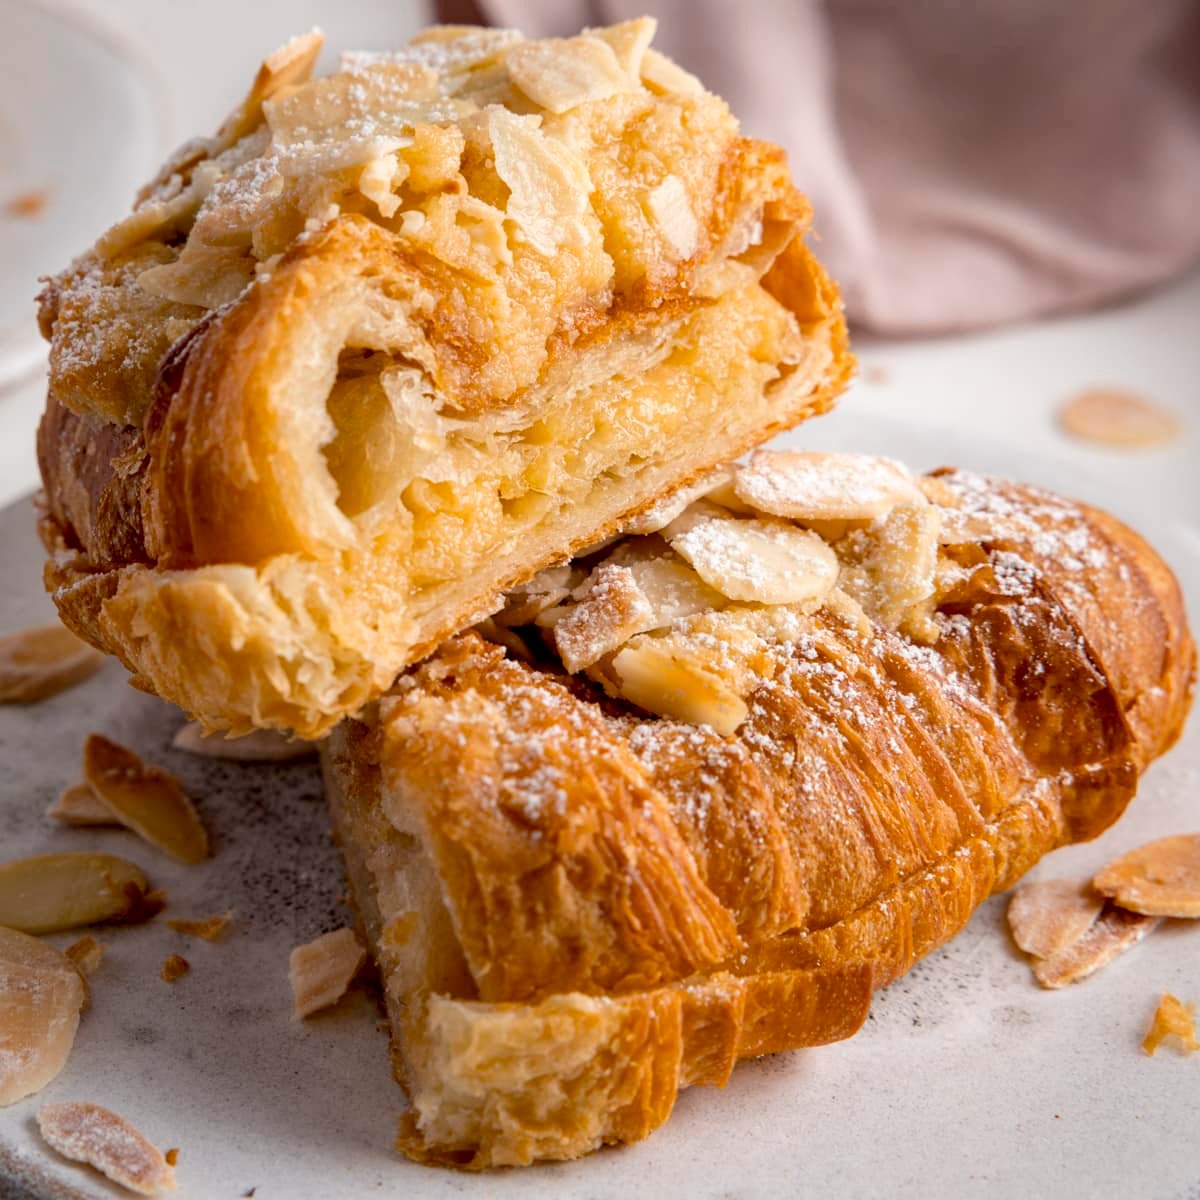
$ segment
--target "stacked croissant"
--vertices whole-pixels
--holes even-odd
[[[409,1097],[398,1145],[418,1160],[482,1167],[566,1158],[649,1135],[689,1084],[724,1084],[738,1058],[845,1039],[864,1021],[872,992],[961,929],[975,907],[1055,847],[1100,833],[1123,812],[1143,768],[1180,734],[1196,660],[1175,578],[1140,537],[1105,514],[1036,489],[947,469],[919,479],[889,458],[753,448],[831,405],[853,370],[837,291],[804,243],[811,216],[777,147],[741,136],[727,105],[651,46],[655,23],[645,18],[555,41],[468,27],[432,28],[398,51],[346,55],[337,71],[313,78],[319,35],[299,37],[266,60],[244,102],[213,137],[188,142],[143,190],[134,210],[43,290],[40,321],[52,347],[49,398],[39,437],[47,585],[67,626],[123,661],[136,682],[232,737],[267,728],[321,741],[332,819],[390,1012],[395,1070]]]

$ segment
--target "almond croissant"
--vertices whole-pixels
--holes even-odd
[[[987,895],[1008,888],[1048,850],[1097,835],[1121,815],[1145,766],[1177,739],[1190,699],[1196,656],[1173,574],[1138,536],[1107,515],[1030,488],[952,472],[914,481],[888,460],[761,453],[684,510],[660,514],[660,527],[601,550],[516,594],[485,630],[458,635],[404,676],[371,717],[341,726],[324,753],[333,817],[362,921],[380,967],[393,1029],[394,1067],[409,1096],[399,1147],[414,1158],[479,1167],[576,1157],[606,1143],[640,1140],[668,1118],[679,1088],[725,1082],[738,1058],[847,1038],[866,1018],[871,993],[958,932]]]

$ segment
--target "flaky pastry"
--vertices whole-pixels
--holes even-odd
[[[875,459],[831,497],[827,480],[853,465],[843,455],[815,474],[784,458],[757,462],[672,516],[660,530],[613,544],[525,585],[479,634],[461,633],[405,675],[370,714],[340,726],[323,751],[331,810],[363,926],[380,969],[393,1030],[394,1067],[410,1098],[398,1145],[416,1159],[481,1167],[576,1157],[606,1143],[642,1139],[667,1118],[681,1087],[724,1083],[739,1058],[846,1038],[865,1020],[871,993],[956,933],[986,896],[1009,887],[1049,849],[1095,836],[1122,814],[1142,769],[1176,740],[1190,701],[1196,657],[1174,576],[1139,537],[1107,515],[1034,489],[950,471],[917,481]],[[814,553],[809,594],[779,603],[777,568],[793,579],[797,566],[739,552],[738,527],[771,521],[818,538],[836,564],[831,576]],[[722,553],[704,565],[677,552],[681,538],[719,522]],[[804,514],[792,521],[746,507],[747,501]],[[556,630],[579,624],[563,647]]]
[[[838,296],[802,240],[811,218],[777,147],[741,137],[726,104],[649,47],[655,24],[646,18],[560,40],[526,41],[513,31],[431,28],[398,52],[348,55],[334,74],[310,79],[320,35],[299,37],[266,61],[247,99],[215,136],[185,145],[142,193],[137,208],[43,290],[40,321],[51,344],[49,399],[39,438],[50,589],[69,627],[124,660],[138,684],[176,702],[213,729],[283,728],[314,737],[388,688],[400,669],[488,611],[504,589],[610,533],[671,490],[833,402],[851,369]]]

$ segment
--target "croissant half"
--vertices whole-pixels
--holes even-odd
[[[356,903],[380,968],[393,1031],[394,1068],[410,1099],[398,1145],[415,1159],[480,1167],[574,1158],[607,1143],[639,1140],[668,1118],[679,1088],[726,1082],[736,1059],[846,1038],[865,1020],[872,992],[959,931],[988,894],[1008,888],[1048,850],[1099,834],[1123,812],[1143,768],[1178,737],[1190,700],[1196,660],[1175,578],[1139,536],[1105,514],[1034,489],[951,471],[907,484],[877,459],[837,501],[806,506],[773,485],[813,466],[759,453],[747,471],[659,529],[575,564],[566,601],[555,577],[523,592],[487,628],[499,642],[464,632],[404,676],[371,716],[340,726],[324,750],[327,788]],[[722,596],[715,584],[737,579],[735,541],[764,523],[821,541],[837,558],[834,575],[807,600],[776,604]],[[660,614],[631,624],[618,570],[626,570]],[[676,613],[683,593],[708,599],[668,622],[660,582],[669,570]],[[592,631],[594,660],[566,632],[584,613]],[[808,478],[836,479],[849,464],[837,455]],[[696,548],[702,541],[726,547],[717,569]],[[743,704],[731,733],[716,732],[733,700]],[[756,587],[777,586],[759,557]]]
[[[51,345],[49,399],[39,435],[49,587],[68,626],[124,661],[139,682],[218,728],[284,727],[314,737],[389,687],[398,671],[494,605],[501,592],[555,559],[600,540],[663,494],[833,402],[851,370],[839,298],[802,241],[811,217],[777,147],[741,137],[726,104],[649,46],[655,23],[642,19],[564,40],[527,41],[512,32],[454,27],[429,30],[400,52],[350,55],[333,75],[310,79],[320,36],[298,38],[266,61],[247,99],[215,137],[187,144],[145,190],[135,211],[44,288],[40,320]]]

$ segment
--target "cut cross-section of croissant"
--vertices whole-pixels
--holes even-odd
[[[959,931],[987,895],[1009,888],[1048,850],[1097,835],[1123,813],[1141,770],[1177,738],[1189,704],[1196,658],[1176,580],[1139,536],[1104,514],[1038,490],[961,473],[939,473],[929,503],[914,489],[826,548],[838,563],[878,563],[865,604],[837,586],[820,601],[735,601],[702,581],[713,602],[689,606],[572,675],[555,645],[559,619],[539,625],[519,597],[498,615],[530,650],[520,659],[473,633],[458,635],[405,675],[366,720],[344,722],[323,748],[328,795],[359,915],[382,974],[399,1077],[409,1096],[399,1147],[416,1159],[481,1167],[577,1157],[606,1143],[637,1141],[666,1120],[682,1087],[725,1083],[737,1059],[846,1038],[864,1021],[871,992]],[[1079,889],[1035,887],[1013,904],[1018,941],[1052,957],[1038,961],[1050,987],[1081,977],[1137,940],[1156,919],[1108,913]],[[679,564],[677,530],[756,523],[709,500],[691,503],[659,537],[635,536],[569,566],[582,577],[559,607],[569,612],[605,565]],[[987,535],[940,545],[935,531],[945,505]],[[916,641],[896,614],[916,604],[931,633]]]
[[[304,38],[268,60],[247,100],[216,137],[192,143],[168,164],[133,213],[45,287],[40,320],[51,343],[49,399],[39,438],[50,585],[64,621],[88,641],[121,657],[140,684],[179,704],[211,729],[280,728],[314,738],[385,690],[401,669],[486,614],[501,593],[585,547],[598,544],[681,487],[833,402],[851,370],[838,295],[803,241],[811,217],[778,147],[742,137],[726,105],[648,48],[655,23],[644,19],[558,41],[459,27],[431,30],[395,52],[350,55],[335,74],[308,78],[319,44]]]

